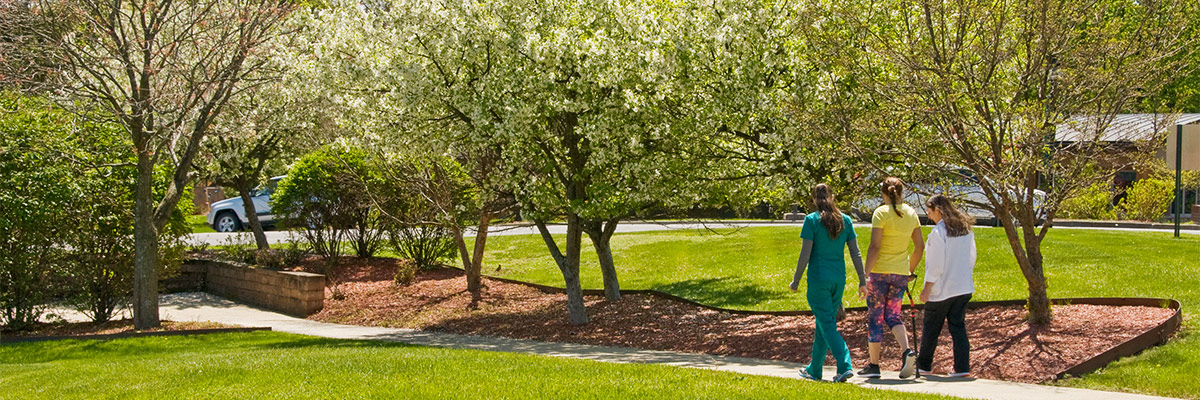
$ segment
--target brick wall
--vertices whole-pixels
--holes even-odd
[[[182,268],[184,272],[198,272],[203,269],[204,277],[204,290],[210,293],[267,309],[295,316],[306,316],[321,310],[323,306],[325,279],[324,275],[300,272],[278,271],[255,268],[229,262],[209,260],[188,260]]]

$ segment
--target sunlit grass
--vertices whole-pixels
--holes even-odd
[[[611,240],[622,289],[656,289],[714,306],[754,310],[785,310],[808,309],[803,296],[790,293],[786,286],[790,281],[801,245],[798,227],[758,227],[714,232],[703,231],[670,231],[618,234]],[[1200,235],[1187,235],[1177,240],[1167,233],[1052,229],[1043,246],[1050,297],[1148,297],[1173,298],[1182,302],[1186,316],[1200,300]],[[1063,383],[1074,386],[1200,399],[1200,381],[1193,378],[1200,369],[1200,340],[1194,320],[1187,320],[1182,335],[1166,345],[1116,363],[1102,371]],[[562,287],[562,278],[539,236],[534,235],[495,237],[489,240],[485,263],[485,274]],[[1028,290],[1002,229],[976,228],[978,259],[975,272],[976,300],[1025,299]],[[585,239],[581,273],[584,288],[602,288],[600,273],[594,252]],[[868,247],[869,228],[857,228],[861,249]],[[847,295],[846,306],[864,305],[856,296]],[[848,270],[848,291],[857,283],[852,271]]]
[[[656,289],[714,306],[755,310],[791,310],[808,308],[802,296],[792,294],[787,290],[800,248],[799,227],[756,227],[737,230],[720,230],[718,234],[700,230],[647,232],[615,235],[612,241],[614,257],[622,287],[626,289]],[[1052,297],[1116,296],[1143,297],[1171,297],[1192,305],[1200,302],[1200,276],[1190,267],[1200,260],[1200,236],[1172,239],[1169,234],[1058,229],[1051,231],[1044,245],[1045,267]],[[562,277],[539,236],[533,235],[501,236],[489,238],[485,274],[563,287]],[[1026,286],[1003,231],[998,228],[976,227],[978,258],[975,272],[976,300],[1020,299],[1027,295]],[[585,239],[581,273],[584,288],[602,288],[597,259]],[[868,248],[869,228],[857,228],[861,249]],[[847,290],[858,284],[853,271],[848,267]],[[864,306],[863,301],[849,295],[846,306]]]
[[[162,399],[187,398],[238,399],[380,399],[388,398],[481,399],[602,398],[656,399],[700,398],[879,399],[942,398],[933,396],[871,390],[847,384],[830,384],[655,365],[617,364],[519,354],[421,347],[375,341],[337,340],[268,332],[126,339],[107,341],[62,341],[0,345],[0,399]]]
[[[216,231],[212,227],[208,225],[206,219],[206,215],[191,215],[186,217],[187,222],[193,233],[211,233]]]

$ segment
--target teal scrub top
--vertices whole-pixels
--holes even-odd
[[[831,238],[826,228],[821,222],[819,211],[806,215],[802,229],[801,238],[813,241],[807,272],[809,281],[836,282],[846,282],[845,254],[846,242],[856,239],[851,218],[843,213],[844,228],[837,237]]]

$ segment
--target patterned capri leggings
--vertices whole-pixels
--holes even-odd
[[[909,277],[905,275],[871,273],[867,300],[868,312],[868,343],[881,343],[884,335],[884,325],[888,330],[903,324],[901,312],[902,299],[909,281]]]

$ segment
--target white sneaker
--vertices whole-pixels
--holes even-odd
[[[915,375],[915,364],[917,356],[915,351],[908,349],[902,354],[902,366],[899,375],[899,379],[907,379]]]
[[[931,371],[918,368],[917,370],[920,375],[926,375],[931,374]]]
[[[967,377],[971,374],[968,370],[967,372],[955,372],[948,375],[949,377],[956,378],[963,377]]]

